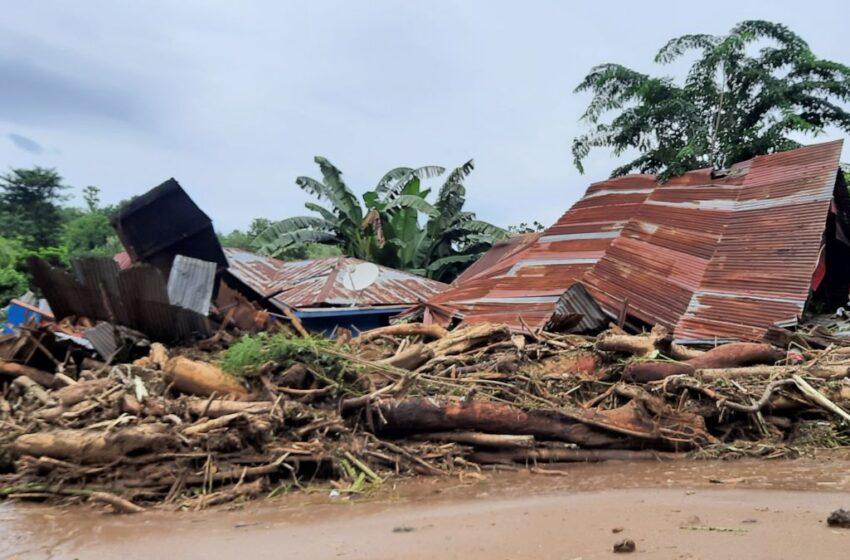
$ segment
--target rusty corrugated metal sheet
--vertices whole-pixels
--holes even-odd
[[[793,324],[807,302],[834,188],[842,143],[837,141],[755,158],[734,166],[720,178],[707,170],[693,171],[660,185],[649,175],[628,176],[598,183],[533,244],[487,268],[487,272],[455,286],[427,302],[468,322],[499,321],[517,328],[545,326],[562,294],[577,281],[584,285],[603,310],[615,317],[627,300],[627,315],[650,324],[665,324],[679,340],[758,339],[771,324]]]
[[[446,288],[446,284],[407,273],[380,266],[377,280],[365,289],[356,292],[346,289],[338,275],[365,261],[346,257],[336,257],[303,261],[286,262],[233,248],[226,248],[225,253],[229,263],[229,272],[255,292],[275,303],[295,308],[338,306],[384,306],[413,305],[427,300]]]

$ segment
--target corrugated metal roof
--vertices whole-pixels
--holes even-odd
[[[332,306],[344,307],[361,306],[412,305],[423,302],[449,286],[443,283],[385,267],[379,266],[377,280],[363,290],[353,292],[344,286],[340,278],[354,267],[366,263],[358,259],[339,257],[287,262],[254,254],[240,249],[226,248],[225,252],[230,266],[229,272],[255,292],[277,304],[293,308]]]
[[[759,339],[769,325],[796,320],[807,301],[836,179],[842,144],[841,140],[755,158],[734,166],[723,177],[713,177],[710,170],[696,170],[659,185],[651,175],[626,176],[591,185],[584,196],[534,243],[489,265],[485,271],[429,300],[428,306],[463,317],[464,322],[497,321],[521,329],[522,323],[541,328],[551,318],[559,297],[576,282],[582,283],[604,311],[616,317],[627,300],[627,316],[672,329],[679,340]]]
[[[174,259],[168,280],[167,287],[169,302],[180,307],[194,311],[202,315],[208,315],[215,284],[216,263],[196,259],[182,255],[177,255]]]

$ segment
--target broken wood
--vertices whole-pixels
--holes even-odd
[[[365,343],[381,336],[399,337],[408,336],[417,336],[430,339],[440,339],[450,334],[448,330],[439,325],[435,324],[410,323],[406,324],[391,325],[370,330],[359,335],[355,340],[360,343]]]
[[[214,393],[221,395],[228,395],[238,398],[246,398],[250,392],[234,377],[227,374],[214,365],[204,362],[194,361],[184,357],[176,357],[169,360],[164,371],[164,377],[177,390],[186,393],[203,396],[208,396]]]
[[[45,371],[21,364],[5,360],[0,360],[0,375],[4,375],[10,377],[18,377],[23,376],[28,378],[46,388],[51,388],[55,382],[54,375]]]
[[[53,405],[55,402],[42,386],[36,382],[31,378],[27,376],[21,376],[15,378],[12,383],[22,389],[24,393],[30,395],[44,405]]]
[[[424,344],[416,344],[403,351],[389,358],[383,360],[379,360],[378,363],[412,371],[424,364],[434,356],[433,350],[429,348]]]
[[[201,401],[191,402],[188,407],[191,413],[196,416],[205,416],[209,418],[215,418],[235,414],[267,414],[271,413],[274,407],[274,403],[267,401],[232,401],[216,400],[210,403],[206,401]]]
[[[114,385],[116,382],[108,378],[100,378],[79,382],[73,385],[67,386],[53,392],[53,394],[64,407],[70,407],[76,404],[99,394]]]
[[[102,430],[88,430],[56,429],[48,431],[21,435],[13,443],[11,447],[13,452],[20,455],[43,456],[66,460],[73,460],[83,463],[104,463],[116,460],[141,451],[152,452],[161,451],[176,444],[176,439],[166,431],[166,426],[161,424],[145,424],[137,426],[121,428],[112,431]]]
[[[498,451],[476,451],[470,455],[470,460],[477,463],[488,464],[533,463],[539,462],[560,463],[591,462],[600,462],[612,460],[621,461],[662,461],[681,460],[686,458],[688,454],[667,452],[612,449],[578,449],[556,448],[539,448],[537,449],[521,449]]]
[[[482,447],[499,448],[533,448],[535,443],[534,436],[530,435],[517,435],[493,434],[478,432],[470,432],[440,432],[421,434],[417,434],[411,438],[420,441],[432,441],[451,442]]]
[[[458,430],[513,435],[530,435],[544,439],[567,442],[588,447],[609,447],[627,444],[621,437],[597,431],[579,422],[550,413],[535,411],[526,411],[510,405],[491,402],[459,401],[439,402],[432,399],[412,398],[378,404],[380,415],[375,415],[373,421],[378,433],[397,436]]]
[[[628,364],[624,370],[625,379],[641,383],[656,381],[675,375],[694,375],[697,370],[729,368],[740,368],[757,364],[772,364],[785,358],[785,352],[767,344],[755,343],[730,343],[715,348],[685,362],[655,361],[635,362]]]

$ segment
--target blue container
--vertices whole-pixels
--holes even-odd
[[[3,325],[3,334],[15,334],[18,327],[29,323],[39,325],[48,322],[53,322],[54,319],[52,315],[36,307],[18,300],[12,299],[8,306],[6,320]]]

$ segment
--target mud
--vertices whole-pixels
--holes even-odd
[[[572,465],[553,473],[486,473],[480,478],[421,478],[385,487],[371,495],[348,500],[329,497],[327,488],[311,494],[298,494],[224,510],[193,512],[156,511],[135,516],[111,516],[86,507],[54,508],[17,503],[0,504],[0,558],[78,558],[82,560],[152,558],[359,558],[580,559],[613,558],[613,544],[627,538],[636,541],[636,558],[691,559],[728,558],[764,559],[803,558],[846,558],[850,547],[850,530],[829,528],[825,521],[831,510],[850,506],[850,460],[843,457],[817,460],[656,463],[619,463]]]

